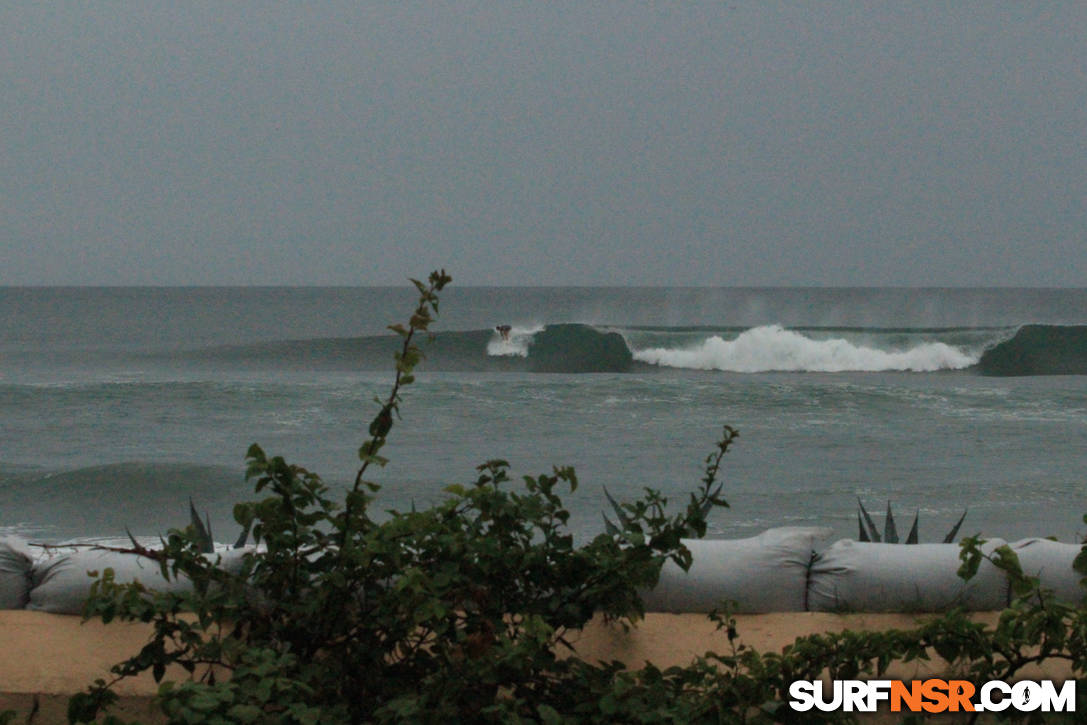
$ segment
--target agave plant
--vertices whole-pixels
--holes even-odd
[[[190,497],[190,526],[194,530],[200,551],[207,554],[214,553],[214,540],[211,529],[210,518],[206,512],[202,521]],[[233,546],[234,549],[239,549],[245,546],[249,536],[251,523],[243,528],[243,530]],[[131,532],[126,527],[126,532],[134,547],[141,548],[139,544]]]
[[[899,538],[894,520],[890,502],[888,502],[883,534],[882,538],[874,522],[858,497],[858,521],[859,533],[858,540],[862,542],[888,543],[893,544],[899,543]],[[918,526],[919,512],[917,512],[904,544],[918,544]],[[952,543],[968,511],[964,510],[963,514],[944,538],[942,543]]]
[[[191,525],[195,531],[200,545],[202,553],[214,553],[214,540],[211,531],[210,518],[205,511],[204,522],[201,521],[196,509],[190,497],[190,511]],[[245,546],[250,530],[251,524],[247,524],[233,546],[234,549],[239,549]]]

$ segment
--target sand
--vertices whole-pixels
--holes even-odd
[[[82,691],[98,677],[110,679],[109,667],[139,650],[148,640],[150,629],[145,624],[82,622],[80,617],[25,611],[0,611],[0,711],[11,708],[27,714],[37,701],[39,709],[33,723],[64,723],[67,695]],[[591,661],[620,660],[635,669],[648,661],[660,667],[685,664],[707,651],[728,651],[727,636],[703,615],[651,613],[629,632],[618,625],[595,620],[584,630],[570,635],[579,655]],[[798,637],[809,633],[873,629],[908,628],[933,615],[902,614],[836,614],[803,612],[737,616],[737,625],[741,642],[761,651],[779,651]],[[137,717],[147,722],[161,722],[150,700],[158,688],[150,676],[125,680],[117,685],[127,717]],[[949,673],[945,662],[901,665],[890,674],[903,679]],[[1031,679],[1043,676],[1064,679],[1068,672],[1057,666],[1022,674]],[[973,616],[992,625],[997,613],[981,613]]]

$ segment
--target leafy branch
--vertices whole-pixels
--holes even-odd
[[[355,509],[366,502],[360,496],[362,486],[375,493],[379,488],[377,484],[365,480],[364,476],[370,465],[375,463],[382,468],[389,460],[378,453],[384,447],[392,427],[394,413],[399,417],[400,391],[402,387],[414,383],[414,369],[423,357],[422,350],[412,342],[417,332],[427,332],[439,310],[439,293],[453,279],[443,270],[431,272],[426,284],[416,279],[410,279],[419,292],[419,300],[406,328],[401,324],[389,325],[390,329],[402,338],[401,349],[395,353],[395,376],[390,392],[385,400],[374,399],[381,406],[368,428],[370,439],[363,443],[358,452],[361,463],[354,480],[351,493],[347,498],[339,545],[345,550],[350,545]]]

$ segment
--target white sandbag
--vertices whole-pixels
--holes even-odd
[[[142,556],[97,549],[82,549],[75,552],[62,555],[36,563],[32,573],[32,582],[27,609],[60,614],[80,614],[94,579],[88,575],[88,571],[97,571],[99,575],[107,568],[113,569],[115,582],[122,583],[138,581],[151,590],[180,592],[188,590],[192,585],[185,579],[164,579],[158,562]],[[217,552],[209,557],[221,558],[221,566],[229,571],[239,570],[245,549]]]
[[[25,541],[17,537],[10,536],[0,538],[0,609],[22,609],[26,607],[31,586],[31,572],[33,560]]]
[[[1022,571],[1029,576],[1038,577],[1040,585],[1044,588],[1052,590],[1059,599],[1072,604],[1082,604],[1087,590],[1080,585],[1081,575],[1073,569],[1073,563],[1081,548],[1080,544],[1063,543],[1041,538],[1029,538],[1012,543],[1011,547],[1018,557]]]
[[[961,562],[959,557],[961,549],[958,544],[928,544],[906,545],[860,542],[844,539],[836,542],[818,556],[812,566],[808,594],[810,611],[849,612],[941,612],[960,606],[970,611],[1003,609],[1007,605],[1009,587],[1005,574],[984,559],[976,575],[967,582],[957,575]],[[1007,542],[1001,539],[992,539],[982,546],[982,551],[988,553]]]
[[[664,565],[658,584],[653,590],[641,592],[647,611],[670,612],[708,612],[720,607],[725,600],[736,602],[735,613],[754,613],[804,610],[807,574],[817,541],[830,535],[831,529],[808,527],[783,527],[768,530],[755,537],[735,540],[684,540],[685,544],[692,554],[693,562],[687,573],[670,561]]]

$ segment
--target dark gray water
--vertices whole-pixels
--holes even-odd
[[[891,499],[903,530],[919,509],[922,540],[939,540],[965,507],[970,509],[962,532],[1008,537],[1053,534],[1067,540],[1082,532],[1087,503],[1087,375],[983,375],[976,365],[995,348],[1013,363],[1042,349],[1074,362],[1081,331],[1059,327],[1087,323],[1087,290],[721,289],[453,289],[443,297],[438,339],[406,399],[387,451],[394,461],[381,473],[383,509],[435,502],[446,484],[472,480],[475,465],[493,456],[510,459],[517,473],[535,474],[561,463],[576,465],[582,485],[571,499],[579,534],[599,529],[604,489],[627,497],[650,485],[679,499],[698,482],[703,461],[725,422],[740,429],[741,437],[722,470],[731,509],[716,513],[710,533],[735,537],[782,524],[827,524],[843,536],[855,536],[856,498],[880,512]],[[137,532],[151,535],[185,522],[189,495],[210,512],[223,540],[231,538],[230,505],[250,493],[242,477],[244,451],[253,441],[340,484],[352,478],[356,451],[374,408],[372,397],[388,390],[394,340],[382,336],[385,325],[405,319],[414,301],[411,288],[5,289],[0,289],[0,527],[47,540]],[[569,364],[566,373],[532,372],[544,353]],[[1025,324],[1042,325],[1040,336],[1015,347],[1017,331]],[[577,372],[607,354],[609,372]],[[514,326],[508,343],[492,331],[501,322]],[[607,339],[619,339],[620,352],[604,348]]]

